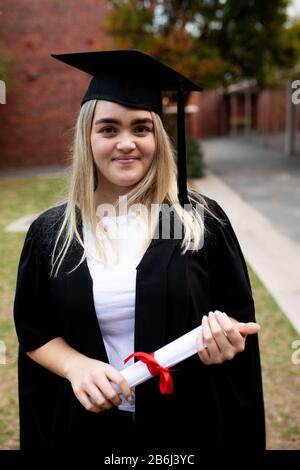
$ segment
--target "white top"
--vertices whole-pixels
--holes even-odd
[[[121,370],[134,363],[134,357],[124,365],[123,360],[134,351],[134,331],[136,276],[136,269],[143,256],[142,248],[145,240],[146,221],[137,215],[124,215],[113,217],[106,216],[101,219],[109,235],[113,238],[119,253],[120,258],[118,263],[111,241],[105,233],[103,240],[108,260],[107,265],[99,258],[96,247],[96,242],[89,223],[83,220],[83,234],[87,247],[87,263],[93,282],[93,293],[95,308],[99,325],[101,330],[109,362],[116,370]],[[135,402],[128,402],[122,397],[122,403],[118,408],[122,410],[135,411]]]

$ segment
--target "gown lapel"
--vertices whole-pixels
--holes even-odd
[[[137,267],[136,290],[135,319],[135,351],[153,352],[165,344],[166,313],[167,309],[167,267],[170,259],[175,248],[179,240],[155,240],[146,252],[141,262]]]
[[[134,351],[152,352],[164,345],[166,320],[167,282],[167,269],[169,261],[180,239],[166,239],[161,236],[153,238],[144,255],[137,267],[136,286]],[[76,283],[76,297],[80,300],[80,304],[86,306],[85,325],[87,329],[87,342],[86,346],[92,356],[109,363],[95,309],[93,295],[93,282],[88,267],[86,258],[72,274]],[[77,263],[81,260],[83,248],[78,244],[72,259]],[[83,237],[82,222],[80,211],[78,211],[78,228],[80,236]],[[162,219],[161,212],[157,226],[161,227]],[[172,228],[169,236],[173,236]]]
[[[155,236],[152,240],[141,261],[137,267],[136,288],[135,321],[135,351],[152,352],[165,345],[166,329],[167,295],[168,265],[175,249],[181,240],[174,238],[174,220],[170,222],[170,203],[165,199],[159,215],[159,220],[155,232]],[[164,211],[164,207],[168,210]]]

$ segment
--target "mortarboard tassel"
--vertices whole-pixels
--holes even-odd
[[[177,163],[178,173],[177,177],[178,185],[178,195],[179,201],[182,207],[184,207],[184,204],[189,204],[187,193],[187,180],[186,157],[186,149],[185,126],[185,108],[183,86],[183,80],[180,75],[178,82],[177,95]]]

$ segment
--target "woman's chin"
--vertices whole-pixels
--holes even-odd
[[[131,178],[129,179],[116,179],[114,182],[115,185],[125,188],[129,188],[135,185],[139,182],[141,178]]]

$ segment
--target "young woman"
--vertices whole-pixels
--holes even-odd
[[[260,363],[253,300],[246,265],[237,239],[227,216],[217,202],[188,188],[188,198],[192,209],[186,210],[179,202],[176,164],[172,147],[160,117],[162,81],[149,80],[153,66],[160,79],[166,72],[165,66],[137,51],[71,54],[57,58],[94,75],[83,101],[76,125],[69,191],[66,201],[47,210],[33,222],[26,236],[19,267],[14,310],[16,328],[20,343],[19,364],[20,436],[21,449],[118,449],[123,446],[128,450],[137,446],[174,449],[190,448],[205,449],[264,449],[264,417]],[[135,351],[152,352],[201,324],[203,333],[197,337],[197,354],[177,365],[172,373],[174,386],[171,394],[161,394],[156,376],[131,390],[120,372],[125,366],[123,360]],[[161,228],[169,209],[172,214],[169,236]],[[182,237],[175,237],[175,220],[182,224]],[[171,80],[177,80],[179,74],[170,68]],[[123,393],[117,394],[115,384]]]

